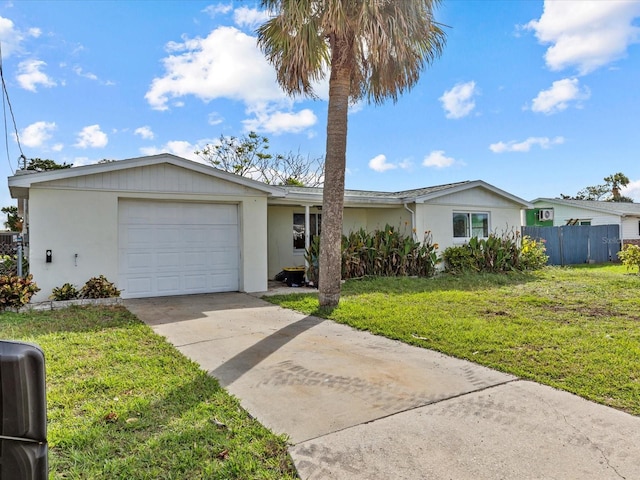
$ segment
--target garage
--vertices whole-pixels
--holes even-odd
[[[118,285],[124,298],[148,297],[232,291],[239,291],[240,252],[239,241],[238,208],[237,204],[184,202],[175,202],[152,200],[119,199],[118,207]]]

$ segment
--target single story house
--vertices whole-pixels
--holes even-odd
[[[634,203],[581,200],[546,198],[537,198],[531,202],[535,207],[527,213],[527,225],[553,226],[576,225],[588,226],[613,225],[619,226],[620,236],[623,244],[633,244],[640,245],[640,204]]]
[[[25,217],[25,233],[31,273],[41,290],[33,300],[45,300],[54,288],[68,282],[80,287],[91,277],[102,275],[116,284],[125,298],[231,291],[257,292],[266,290],[268,281],[285,267],[304,265],[304,249],[312,235],[318,232],[321,218],[322,189],[269,185],[168,154],[159,155],[45,172],[20,171],[8,179],[10,192]],[[393,193],[349,190],[345,192],[344,233],[362,228],[371,231],[391,225],[421,240],[428,230],[442,251],[449,246],[466,242],[470,237],[519,231],[524,222],[524,212],[532,204],[482,181],[467,181],[451,184]]]

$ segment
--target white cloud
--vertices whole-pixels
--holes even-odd
[[[168,101],[192,95],[206,102],[219,98],[225,98],[242,101],[249,106],[265,102],[285,101],[286,96],[277,84],[274,70],[257,47],[256,39],[232,27],[218,27],[205,38],[184,39],[182,43],[171,42],[166,46],[171,55],[163,59],[165,74],[160,77],[154,78],[145,97],[152,108],[159,110],[168,110]]]
[[[93,160],[91,160],[87,157],[77,157],[73,159],[72,165],[73,167],[77,167],[82,166],[89,165],[97,163],[97,161]]]
[[[98,80],[98,76],[94,74],[89,72],[84,72],[82,68],[78,66],[77,66],[73,68],[74,74],[75,72],[78,76],[92,80]]]
[[[424,159],[422,165],[426,167],[440,168],[444,168],[452,166],[457,162],[454,158],[446,156],[444,151],[440,150],[430,152]]]
[[[213,112],[208,115],[208,121],[207,119],[208,124],[214,126],[223,123],[224,119],[220,114],[216,112]]]
[[[19,73],[16,78],[21,87],[32,92],[37,92],[37,86],[40,85],[46,87],[51,87],[56,86],[56,83],[47,75],[40,70],[47,65],[44,61],[31,59],[33,60],[27,60],[19,63],[18,68]]]
[[[579,106],[581,101],[588,99],[590,96],[590,90],[586,87],[581,88],[577,78],[565,79],[555,81],[549,89],[541,91],[532,101],[531,110],[535,112],[547,114],[548,115],[560,112],[568,108],[571,102],[575,102]]]
[[[640,30],[633,21],[640,16],[640,2],[636,1],[601,0],[559,1],[545,0],[543,13],[540,19],[531,21],[524,27],[534,31],[541,44],[551,44],[545,54],[545,60],[548,67],[556,71],[575,66],[580,74],[586,74],[625,56],[627,48],[640,40]]]
[[[640,180],[634,180],[629,183],[627,187],[621,188],[621,194],[628,197],[632,198],[636,202],[640,202]]]
[[[40,28],[35,27],[28,29],[28,35],[34,38],[38,38],[41,36],[42,32]]]
[[[445,91],[439,100],[440,100],[446,113],[446,118],[455,119],[462,118],[470,114],[475,107],[475,102],[473,98],[477,93],[476,85],[474,81],[455,85],[452,89]]]
[[[252,112],[256,117],[243,121],[244,127],[246,131],[251,131],[264,132],[277,135],[283,133],[298,133],[309,128],[317,123],[317,116],[309,109],[304,109],[298,112],[283,112],[277,111],[271,112],[264,108],[259,108]]]
[[[52,133],[56,128],[56,124],[53,122],[38,121],[24,128],[20,134],[20,139],[23,145],[34,148],[38,147],[42,147],[45,142],[52,137]]]
[[[155,155],[163,153],[170,153],[190,160],[197,161],[201,163],[205,163],[201,158],[194,153],[195,151],[200,149],[199,145],[194,145],[187,141],[174,140],[168,142],[159,148],[155,147],[149,147],[141,148],[140,152],[145,155]]]
[[[212,18],[215,18],[219,14],[223,15],[228,13],[233,9],[232,4],[220,4],[216,5],[210,5],[201,11],[207,14]]]
[[[267,10],[260,10],[253,8],[244,7],[240,7],[234,11],[234,20],[237,25],[243,27],[248,27],[253,29],[257,28],[260,24],[264,23],[269,17]]]
[[[398,166],[392,163],[387,162],[387,158],[384,154],[380,154],[370,160],[368,163],[369,168],[377,172],[383,172],[394,169],[398,168]]]
[[[20,50],[21,43],[24,38],[22,33],[17,29],[15,27],[13,21],[7,18],[0,16],[0,41],[2,44],[2,51],[3,57],[8,58],[15,52]]]
[[[64,144],[60,143],[56,143],[58,144],[54,144],[51,148],[52,151],[59,152],[63,150],[64,146]]]
[[[564,143],[564,137],[559,136],[552,139],[548,137],[530,137],[521,142],[514,141],[504,142],[501,141],[490,145],[489,148],[493,153],[516,152],[529,152],[533,146],[539,146],[540,148],[547,149],[554,145],[556,145]]]
[[[98,124],[84,127],[77,137],[77,143],[73,145],[78,148],[101,148],[106,146],[108,142],[108,138],[106,134],[100,130],[100,126]]]
[[[154,138],[154,134],[152,130],[149,126],[145,126],[135,129],[134,134],[139,136],[144,139],[152,139]]]

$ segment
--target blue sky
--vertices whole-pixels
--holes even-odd
[[[423,72],[419,84],[395,103],[390,101],[381,106],[355,105],[349,117],[346,188],[395,191],[479,178],[524,199],[574,194],[584,186],[600,184],[604,176],[623,171],[633,182],[624,193],[640,202],[640,121],[640,1],[444,0],[436,12],[436,19],[447,26],[448,39],[443,56]],[[320,100],[290,99],[277,86],[273,70],[256,47],[254,29],[266,18],[254,1],[103,1],[17,1],[0,3],[0,36],[3,72],[24,155],[80,165],[166,152],[197,160],[194,151],[224,135],[240,136],[252,130],[269,137],[272,153],[298,152],[317,158],[325,153],[327,82],[316,86]],[[0,173],[4,178],[15,171],[20,153],[7,107],[7,137],[2,135]],[[0,189],[1,205],[12,204],[5,182]]]

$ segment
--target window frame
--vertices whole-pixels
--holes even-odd
[[[452,234],[454,243],[465,243],[475,236],[481,239],[485,239],[489,237],[491,231],[490,224],[491,216],[489,211],[456,211],[458,210],[452,212]],[[461,225],[456,225],[456,217],[464,217],[465,219],[462,225],[465,231],[465,235],[463,236],[457,234]],[[481,226],[474,226],[474,216],[477,217],[484,216],[485,220],[481,220]],[[482,229],[482,236],[475,234],[475,232],[480,228]]]
[[[304,241],[305,237],[305,213],[293,212],[292,219],[292,246],[294,253],[300,253],[305,251]],[[321,224],[322,216],[321,212],[309,212],[310,238],[313,238],[313,236],[321,234]],[[296,226],[302,227],[299,230],[301,237],[302,243],[301,247],[296,246],[296,233],[297,231]],[[302,224],[296,223],[296,217],[298,216],[302,218]]]

